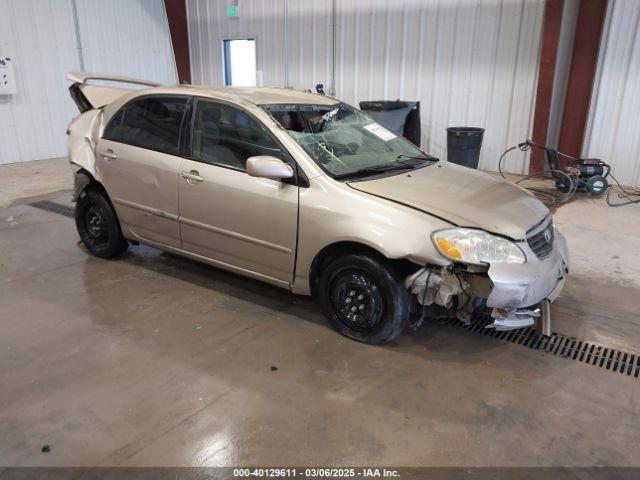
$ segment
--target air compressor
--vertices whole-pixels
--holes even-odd
[[[556,177],[555,184],[556,188],[562,192],[568,192],[573,189],[576,190],[585,190],[588,195],[598,197],[607,191],[609,184],[607,179],[610,173],[610,166],[598,159],[588,158],[578,158],[576,163],[566,166],[564,170],[568,176],[560,176]],[[559,171],[560,169],[556,151],[555,161]]]
[[[534,147],[545,151],[546,161],[547,166],[544,170],[530,174],[513,182],[519,184],[534,177],[546,177],[554,180],[555,186],[562,194],[557,196],[550,193],[548,189],[540,188],[534,186],[524,187],[535,194],[546,206],[559,205],[569,201],[578,190],[586,191],[589,196],[598,197],[606,193],[607,204],[612,207],[617,207],[634,204],[640,204],[640,189],[622,186],[618,180],[611,174],[611,166],[599,159],[591,158],[578,158],[570,156],[550,147],[527,140],[504,150],[498,160],[498,170],[503,179],[507,179],[502,170],[502,161],[508,153],[518,149],[522,151],[527,151]],[[570,160],[569,164],[563,168],[560,161],[560,155]],[[610,199],[615,195],[624,201],[615,202]],[[613,181],[616,187],[615,193],[609,178]]]
[[[584,190],[588,195],[597,197],[606,192],[609,186],[608,178],[612,167],[599,159],[591,158],[576,158],[562,153],[550,147],[536,143],[530,140],[526,140],[525,142],[518,144],[518,148],[523,151],[533,147],[539,148],[545,151],[547,165],[549,174],[555,179],[555,187],[560,191],[564,193],[580,190]],[[559,156],[565,157],[574,162],[562,168],[559,158]]]

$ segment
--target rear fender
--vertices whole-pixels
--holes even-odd
[[[99,137],[99,132],[102,121],[103,114],[102,110],[91,109],[85,112],[76,117],[69,125],[68,130],[68,147],[70,163],[76,165],[89,173],[92,177],[101,182],[100,176],[96,169],[95,162],[95,151]]]

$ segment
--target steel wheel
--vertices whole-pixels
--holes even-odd
[[[404,285],[402,277],[385,258],[360,254],[351,254],[333,258],[323,265],[318,285],[318,300],[331,326],[346,337],[365,343],[378,345],[391,342],[406,328],[409,314],[410,295]]]
[[[356,336],[363,335],[370,335],[376,331],[384,314],[384,301],[379,286],[364,272],[353,270],[347,270],[338,275],[332,283],[330,296],[331,304],[336,316],[346,329]]]
[[[112,206],[101,192],[93,189],[89,189],[80,196],[76,205],[75,214],[76,226],[82,242],[92,254],[104,258],[115,258],[127,249],[128,243],[123,236],[119,223]]]
[[[93,242],[94,246],[98,248],[103,247],[109,242],[109,232],[105,213],[99,205],[92,204],[87,207],[84,213],[84,223],[88,239]]]

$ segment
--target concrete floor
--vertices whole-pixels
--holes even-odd
[[[28,195],[43,193],[15,185],[31,180],[25,165],[17,180],[0,167],[2,185],[15,181],[13,204],[0,211],[0,465],[79,466],[356,465],[435,466],[640,465],[640,380],[444,325],[430,324],[383,349],[350,342],[329,329],[314,302],[277,289],[145,247],[134,247],[124,259],[110,262],[89,256],[79,243],[72,219],[28,206]],[[611,209],[598,200],[580,198],[558,210],[555,220],[568,238],[574,263],[565,291],[554,306],[555,331],[636,353],[640,352],[640,297],[639,206]],[[68,191],[43,196],[61,203],[70,203]],[[53,166],[52,183],[63,174]],[[51,445],[51,453],[40,453],[43,444]]]
[[[50,193],[73,188],[73,182],[67,157],[60,157],[51,159],[0,165],[0,207],[4,207],[23,198]]]

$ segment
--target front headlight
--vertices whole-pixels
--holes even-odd
[[[470,264],[513,263],[523,263],[527,260],[521,249],[513,242],[481,230],[462,228],[454,228],[434,232],[431,237],[438,251],[444,256],[452,260]]]

